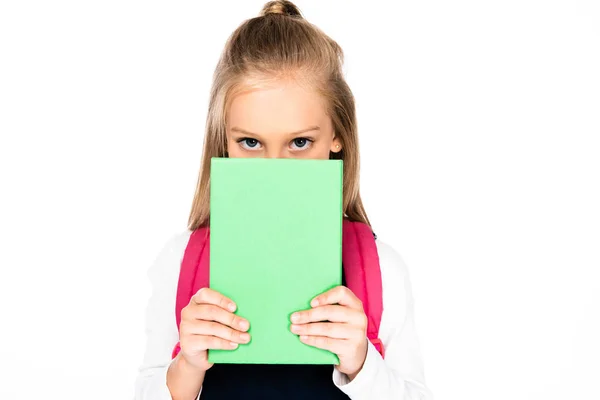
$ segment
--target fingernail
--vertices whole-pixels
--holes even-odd
[[[302,335],[304,336],[300,336],[300,338],[302,341],[306,341],[308,340],[308,336]]]
[[[291,328],[292,332],[297,333],[300,331],[300,327],[297,325],[292,325]]]
[[[250,335],[246,333],[240,335],[240,339],[245,342],[248,342],[250,339]]]
[[[295,314],[292,314],[291,318],[292,322],[298,322],[300,318],[299,314],[297,313],[293,313]]]
[[[314,307],[318,306],[319,304],[319,300],[317,299],[313,299],[311,303],[311,306]]]
[[[236,305],[233,303],[229,303],[228,308],[231,312],[235,311],[236,309]]]
[[[230,347],[234,349],[238,347],[238,344],[233,342],[230,342]]]
[[[239,323],[241,329],[246,330],[249,328],[249,323],[247,321],[243,320]]]

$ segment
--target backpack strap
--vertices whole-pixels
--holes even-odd
[[[384,347],[379,337],[379,330],[383,309],[381,275],[378,255],[374,235],[369,226],[363,223],[343,220],[342,259],[347,287],[361,300],[368,320],[367,337],[384,358]],[[202,227],[192,232],[187,245],[181,265],[178,285],[175,311],[178,331],[181,320],[181,311],[189,302],[191,298],[200,288],[209,287],[210,268],[209,243],[210,233],[208,227]],[[172,359],[181,351],[178,342],[172,352]]]
[[[379,338],[379,330],[383,311],[382,284],[380,265],[374,234],[369,226],[363,223],[344,220],[343,225],[342,257],[347,287],[362,301],[365,314],[368,318],[367,337],[384,358],[385,350],[383,344]]]
[[[175,309],[177,329],[179,330],[182,309],[187,306],[194,294],[202,287],[209,287],[209,252],[210,248],[209,243],[210,232],[208,227],[202,227],[193,231],[190,236],[182,261],[180,271],[177,290],[176,305]],[[172,352],[172,358],[176,357],[180,350],[179,341]]]

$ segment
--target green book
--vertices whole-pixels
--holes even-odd
[[[249,344],[241,344],[236,350],[209,350],[209,361],[215,363],[270,364],[339,364],[338,357],[331,352],[306,345],[290,329],[292,312],[310,309],[310,301],[316,296],[342,283],[342,198],[343,166],[341,160],[273,159],[259,158],[213,158],[211,162],[210,237],[210,287],[235,301],[238,307],[237,314],[249,320],[251,340]]]

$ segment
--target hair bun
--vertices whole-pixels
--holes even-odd
[[[271,14],[277,14],[292,17],[298,18],[302,18],[302,14],[296,5],[290,1],[284,0],[279,0],[277,1],[269,1],[264,5],[262,10],[259,15],[264,16]]]

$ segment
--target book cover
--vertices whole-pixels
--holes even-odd
[[[258,158],[213,158],[211,162],[210,247],[210,287],[235,301],[238,306],[237,314],[249,320],[251,340],[250,344],[241,344],[236,350],[209,350],[209,361],[215,363],[271,364],[338,364],[338,357],[330,352],[305,345],[290,330],[290,317],[293,312],[310,308],[310,302],[316,295],[342,284],[342,199],[343,165],[341,160],[272,159]]]

